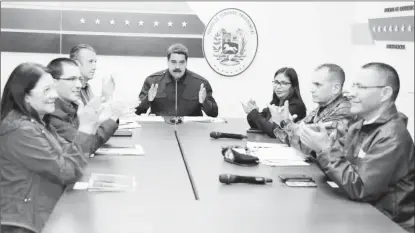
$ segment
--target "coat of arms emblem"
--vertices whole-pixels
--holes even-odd
[[[246,70],[252,62],[256,54],[258,43],[258,38],[256,28],[250,17],[244,12],[237,9],[225,9],[216,14],[210,21],[205,30],[203,41],[203,47],[205,58],[214,71],[222,75],[227,76],[234,76],[239,74]]]

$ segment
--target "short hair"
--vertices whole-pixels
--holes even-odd
[[[400,81],[399,76],[396,70],[390,65],[384,63],[376,62],[372,62],[366,64],[361,67],[364,69],[373,69],[379,72],[382,77],[386,80],[386,84],[392,88],[393,92],[392,96],[392,100],[395,101],[399,93],[400,87]]]
[[[47,67],[37,63],[22,63],[15,68],[8,79],[4,88],[3,94],[0,105],[1,112],[0,119],[2,120],[13,110],[18,112],[24,115],[35,119],[39,121],[41,120],[38,113],[28,105],[26,104],[25,100],[25,96],[29,94],[36,85],[42,75],[50,72]]]
[[[87,44],[80,44],[71,48],[69,55],[70,55],[70,59],[77,60],[79,60],[79,54],[82,49],[86,49],[91,51],[95,53],[96,53],[96,50],[91,46]]]
[[[187,61],[188,57],[188,49],[182,44],[174,44],[170,46],[167,51],[167,59],[170,60],[171,54],[175,53],[177,54],[181,54],[185,56],[185,60]]]
[[[345,73],[343,69],[338,65],[330,63],[326,63],[317,67],[315,70],[316,71],[320,70],[324,68],[328,69],[329,74],[335,74],[330,77],[336,79],[336,81],[340,82],[341,86],[343,87],[345,80]]]
[[[64,64],[69,65],[73,65],[77,67],[79,67],[77,63],[73,60],[69,58],[61,57],[62,58],[57,58],[52,60],[47,66],[47,67],[50,71],[50,73],[54,79],[60,79],[60,78],[63,74],[63,66]]]

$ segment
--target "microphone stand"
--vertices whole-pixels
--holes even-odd
[[[173,123],[174,121],[175,127],[178,123],[182,123],[182,121],[181,117],[178,116],[178,90],[177,92],[178,86],[177,88],[178,82],[177,84],[178,80],[179,79],[175,79],[175,117],[172,118]]]

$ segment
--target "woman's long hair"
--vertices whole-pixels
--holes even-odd
[[[291,83],[292,91],[294,92],[292,98],[297,98],[302,101],[302,97],[301,97],[299,84],[297,72],[292,68],[288,67],[283,67],[276,71],[274,78],[278,75],[281,74],[283,74],[288,77]],[[278,105],[280,98],[276,95],[274,91],[273,92],[273,96],[272,100],[270,104],[273,104]]]
[[[26,103],[25,98],[31,91],[35,86],[43,74],[50,73],[48,68],[42,65],[35,63],[22,63],[15,68],[12,72],[4,88],[3,94],[0,105],[0,120],[2,120],[13,110],[14,110],[22,114],[35,119],[41,122],[39,115],[30,105]]]

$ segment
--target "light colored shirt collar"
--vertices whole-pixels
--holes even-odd
[[[363,122],[363,125],[368,125],[374,123],[379,117],[379,115],[374,117],[373,118],[368,120],[366,118]]]

